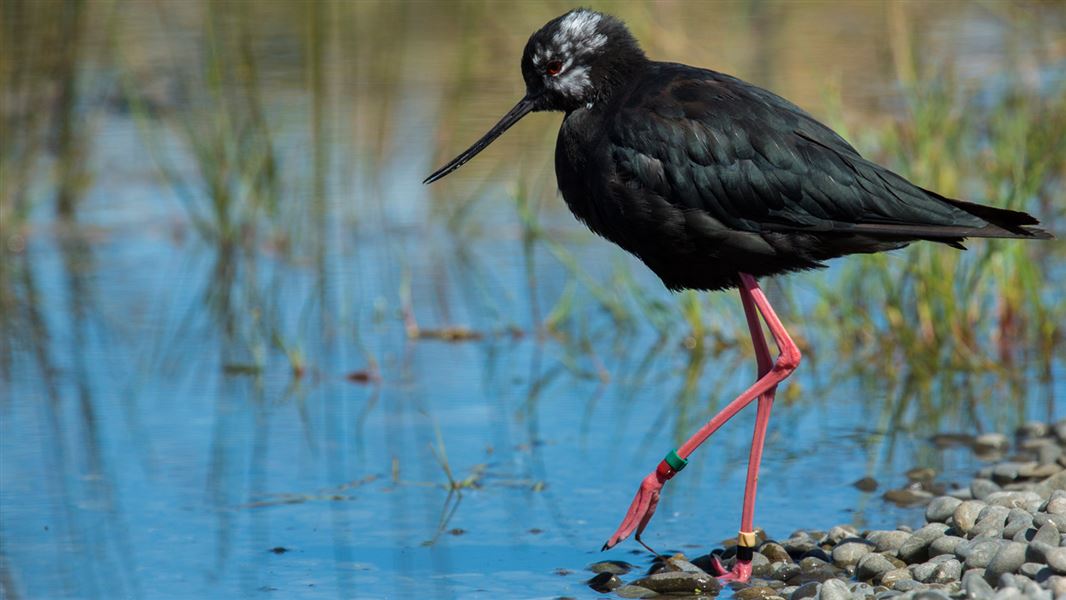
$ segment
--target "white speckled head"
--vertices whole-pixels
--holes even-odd
[[[593,110],[598,103],[604,103],[649,63],[635,40],[621,21],[613,17],[585,9],[576,9],[549,22],[531,36],[525,47],[521,65],[527,93],[500,121],[470,147],[426,178],[425,183],[432,183],[450,174],[472,159],[527,114],[534,111],[557,110],[569,113],[582,109]]]
[[[543,108],[569,110],[582,106],[592,105],[604,95],[600,83],[609,72],[608,67],[619,59],[644,60],[643,54],[622,22],[611,16],[586,9],[575,9],[551,21],[530,37],[523,58],[523,74],[530,92],[539,94],[547,98]]]

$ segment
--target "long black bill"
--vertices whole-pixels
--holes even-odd
[[[429,184],[441,179],[459,168],[470,160],[490,144],[503,133],[523,117],[534,109],[536,97],[526,96],[521,100],[491,129],[480,139],[462,153],[426,178],[422,183]]]

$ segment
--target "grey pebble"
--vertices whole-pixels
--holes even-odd
[[[625,585],[625,586],[618,588],[614,591],[620,597],[629,599],[638,598],[651,598],[659,595],[658,593],[650,589],[635,585]]]
[[[664,566],[668,571],[675,571],[688,572],[700,574],[707,574],[703,569],[684,558],[683,555],[677,554],[666,559]]]
[[[966,597],[972,600],[985,600],[993,598],[994,594],[994,590],[978,570],[972,570],[964,574],[962,580],[962,586],[965,591]]]
[[[976,568],[986,568],[998,550],[1001,542],[998,540],[989,540],[985,541],[978,541],[978,543],[974,544],[965,557],[965,565],[967,569]]]
[[[962,502],[961,500],[947,496],[940,496],[933,499],[927,507],[925,513],[926,521],[933,522],[947,522],[948,519],[953,516],[955,510]]]
[[[799,535],[795,535],[780,543],[791,556],[800,556],[806,552],[811,550],[817,547],[816,540],[805,534]]]
[[[591,564],[586,568],[594,573],[599,573],[606,572],[614,574],[625,574],[634,569],[634,565],[623,561],[613,560],[603,561]]]
[[[1044,564],[1033,562],[1025,562],[1019,567],[1018,572],[1037,581],[1041,581],[1045,579],[1053,573],[1052,569]]]
[[[1060,490],[1055,490],[1046,501],[1040,506],[1039,510],[1042,512],[1046,512],[1052,514],[1066,514],[1066,491]]]
[[[821,585],[819,582],[811,581],[798,586],[791,596],[791,600],[801,600],[805,598],[814,598],[818,595]]]
[[[1012,538],[1020,532],[1030,529],[1033,525],[1033,516],[1024,510],[1015,508],[1011,510],[1006,521],[1002,534],[1004,538]]]
[[[1038,528],[1030,541],[1033,542],[1041,542],[1053,546],[1060,545],[1060,534],[1059,530],[1054,523],[1048,522]]]
[[[941,590],[933,589],[927,589],[918,591],[913,596],[914,600],[950,600],[950,596]]]
[[[842,580],[833,578],[823,582],[817,596],[818,600],[851,600],[851,596],[846,583]]]
[[[771,563],[769,570],[769,576],[773,579],[781,581],[785,581],[801,573],[801,568],[796,563],[779,561],[780,562]]]
[[[987,566],[985,578],[990,581],[997,581],[1001,575],[1008,573],[1015,573],[1025,561],[1026,549],[1026,545],[1016,542],[1008,542],[1001,545]]]
[[[943,583],[945,584],[958,581],[962,573],[963,567],[961,562],[955,558],[951,558],[938,564],[931,577],[927,582],[934,583]]]
[[[1053,475],[1034,487],[1032,491],[1037,493],[1044,497],[1050,496],[1052,492],[1057,491],[1066,490],[1066,471],[1061,471]]]
[[[988,504],[981,500],[968,500],[962,502],[955,510],[953,514],[952,521],[953,526],[961,533],[966,534],[973,528],[981,512]]]
[[[925,559],[927,555],[927,549],[933,540],[944,535],[949,526],[941,523],[930,523],[916,531],[901,546],[898,551],[899,558],[909,563],[919,562]]]
[[[857,564],[862,557],[872,552],[874,548],[874,544],[861,539],[850,540],[840,544],[833,548],[832,555],[833,563],[841,567],[845,567]]]
[[[967,541],[963,538],[950,535],[945,535],[934,540],[930,545],[929,550],[929,554],[933,556],[944,554],[954,554],[958,545]]]
[[[676,571],[674,572],[661,572],[634,581],[629,587],[638,587],[647,589],[657,593],[685,593],[689,594],[716,593],[722,587],[716,578],[707,574]],[[621,594],[624,587],[615,592]],[[634,597],[646,597],[644,596],[630,596]]]
[[[619,579],[617,575],[609,572],[601,572],[585,582],[592,589],[597,592],[606,593],[623,586],[623,582]]]
[[[1051,425],[1052,431],[1060,443],[1066,443],[1066,419],[1063,419]]]
[[[1066,596],[1066,577],[1054,575],[1047,579],[1047,587],[1055,597]]]
[[[983,536],[1001,537],[1009,510],[1001,506],[989,505],[982,510],[975,525],[968,533],[971,538]]]
[[[820,541],[821,544],[829,543],[834,544],[839,544],[842,540],[858,536],[858,530],[854,526],[848,525],[839,525],[831,528]]]
[[[985,501],[991,504],[1005,507],[1009,509],[1018,508],[1023,509],[1030,513],[1035,512],[1043,501],[1043,497],[1036,493],[1031,491],[1011,490],[1006,490],[995,492],[986,497]]]
[[[988,479],[977,478],[971,481],[970,489],[972,494],[975,499],[982,500],[992,493],[1001,490],[1000,486]]]
[[[866,539],[874,543],[876,552],[891,552],[895,554],[903,544],[911,535],[910,533],[898,530],[889,531],[879,530],[867,532]]]
[[[1050,556],[1057,547],[1057,546],[1040,541],[1033,541],[1026,546],[1026,560],[1032,562],[1037,562],[1046,564],[1050,564]]]
[[[1066,515],[1043,513],[1038,512],[1033,517],[1033,523],[1035,527],[1041,527],[1047,523],[1053,523],[1060,532],[1066,531]]]
[[[1020,477],[1020,471],[1025,464],[1020,462],[1006,461],[994,466],[992,470],[992,480],[1001,486],[1012,482]]]
[[[905,568],[897,568],[882,574],[880,581],[881,585],[897,590],[896,586],[900,581],[913,580],[913,577],[909,569]],[[899,590],[903,592],[907,590]]]
[[[1037,458],[1039,464],[1044,465],[1054,464],[1063,454],[1063,449],[1058,445],[1051,443],[1041,444],[1037,449]]]
[[[1044,553],[1045,563],[1053,569],[1057,575],[1066,575],[1066,548],[1062,547],[1048,547]],[[1034,544],[1029,547],[1031,548],[1037,544]]]
[[[759,600],[777,597],[777,592],[774,588],[767,586],[762,586],[754,585],[739,590],[734,593],[735,600]]]
[[[902,579],[896,582],[892,587],[893,590],[904,592],[912,591],[923,587],[922,583],[910,578]]]
[[[771,563],[782,562],[791,562],[792,559],[786,549],[781,545],[775,542],[765,542],[758,549],[759,553],[766,557]]]
[[[1032,420],[1024,423],[1017,428],[1015,432],[1016,436],[1020,438],[1042,438],[1048,436],[1051,431],[1051,426],[1040,421]]]
[[[881,554],[875,552],[871,552],[860,558],[856,567],[855,576],[860,580],[868,580],[873,579],[896,568],[896,566]]]
[[[973,443],[974,448],[979,452],[997,451],[1000,452],[1006,451],[1010,446],[1010,442],[1008,437],[1001,433],[996,432],[994,433],[987,433],[976,436]]]

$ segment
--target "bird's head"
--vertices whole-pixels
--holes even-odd
[[[622,21],[614,17],[586,9],[575,9],[548,22],[529,38],[522,57],[521,66],[527,94],[491,130],[464,152],[429,176],[423,183],[433,183],[462,166],[523,117],[530,112],[556,110],[569,112],[604,101],[618,84],[648,61],[639,46]]]
[[[644,61],[644,55],[636,41],[622,22],[611,16],[585,9],[575,9],[550,21],[529,37],[520,63],[527,88],[527,98],[536,98],[534,110],[562,110],[568,112],[600,101],[608,95],[612,87],[621,77]]]

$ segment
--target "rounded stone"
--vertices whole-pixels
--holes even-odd
[[[677,571],[673,572],[661,572],[636,580],[628,587],[635,586],[648,589],[661,594],[673,594],[684,593],[694,595],[710,593],[716,593],[722,587],[716,578],[705,573],[697,573]]]
[[[982,500],[990,494],[997,491],[1000,491],[1000,486],[990,480],[981,478],[975,478],[971,483],[970,487],[971,493],[975,499]]]
[[[811,581],[798,586],[791,596],[789,600],[802,600],[806,598],[815,598],[818,594],[821,586],[821,582]]]
[[[1035,580],[1042,581],[1052,574],[1053,570],[1049,566],[1034,562],[1024,562],[1019,568],[1017,572]]]
[[[987,600],[993,598],[994,594],[994,590],[984,578],[980,571],[974,570],[964,574],[962,578],[962,587],[966,594],[966,598],[973,600]]]
[[[930,523],[916,531],[905,541],[898,551],[898,557],[908,563],[920,562],[927,557],[927,550],[932,541],[938,537],[942,537],[948,528],[947,525],[940,523]]]
[[[1026,548],[1024,544],[1013,542],[1008,542],[1001,545],[987,566],[986,575],[986,580],[995,581],[1004,573],[1016,573],[1025,561]]]
[[[933,499],[926,508],[925,515],[928,522],[946,522],[953,514],[955,510],[963,501],[949,496],[940,496]]]
[[[907,580],[913,580],[913,577],[909,569],[905,568],[896,568],[882,574],[880,580],[881,585],[894,589],[899,582]]]
[[[908,479],[913,482],[928,482],[935,478],[936,474],[936,470],[928,467],[916,467],[908,470],[905,474]]]
[[[982,510],[975,525],[968,533],[970,537],[988,536],[1001,538],[1009,511],[1006,507],[990,505]]]
[[[915,590],[923,587],[923,584],[911,578],[898,581],[893,585],[892,589],[896,591],[907,592]]]
[[[1017,428],[1015,432],[1016,436],[1023,439],[1028,438],[1042,438],[1048,436],[1051,431],[1050,426],[1040,421],[1031,420],[1024,423]]]
[[[780,543],[790,555],[794,557],[802,556],[805,553],[817,547],[816,540],[805,534],[799,535],[795,535]]]
[[[937,556],[943,554],[954,554],[959,544],[965,542],[965,539],[957,536],[946,535],[935,539],[930,545],[928,553],[932,556]]]
[[[750,586],[739,590],[734,593],[733,597],[739,600],[761,600],[777,596],[777,592],[774,588],[767,586]]]
[[[1001,433],[987,433],[976,436],[973,443],[975,450],[979,452],[991,452],[989,451],[1002,452],[1010,448],[1010,442],[1008,437]]]
[[[873,552],[867,554],[859,559],[856,567],[855,576],[860,580],[869,580],[874,579],[883,574],[896,568],[887,558],[878,553]]]
[[[1066,530],[1066,515],[1062,515],[1046,513],[1036,513],[1033,517],[1033,524],[1037,527],[1041,527],[1048,523],[1052,523],[1061,532]]]
[[[955,558],[951,558],[938,564],[934,570],[933,574],[927,582],[932,583],[938,583],[945,584],[958,581],[961,576],[963,568],[962,563]]]
[[[989,540],[987,541],[981,541],[973,545],[965,557],[965,565],[967,569],[976,568],[986,568],[999,549],[1000,541],[996,540]]]
[[[833,578],[823,582],[817,596],[818,600],[851,600],[851,595],[846,583],[842,580]]]
[[[826,543],[837,544],[846,539],[858,536],[858,530],[854,526],[848,525],[839,525],[831,528],[826,534],[820,543],[824,544]]]
[[[910,533],[898,530],[887,531],[881,530],[867,532],[866,539],[874,543],[876,552],[891,552],[895,554],[907,539],[911,537]]]
[[[769,576],[774,579],[781,581],[786,581],[800,573],[801,569],[797,564],[790,562],[785,562],[784,561],[772,563],[769,567]]]
[[[1054,490],[1051,494],[1047,501],[1042,504],[1039,509],[1042,512],[1046,512],[1052,514],[1066,514],[1066,491],[1062,490]]]
[[[967,534],[974,526],[980,513],[987,505],[983,500],[967,500],[962,502],[955,508],[952,518],[952,524],[960,533]]]
[[[876,479],[869,477],[864,477],[852,483],[852,485],[861,491],[866,492],[875,492],[879,485]]]
[[[1048,566],[1058,575],[1066,575],[1066,547],[1056,547],[1052,548],[1047,548],[1044,553],[1044,558]]]
[[[1033,516],[1024,510],[1018,509],[1012,509],[1003,528],[1003,538],[1012,538],[1020,532],[1030,529],[1033,525]]]
[[[594,573],[601,573],[606,572],[619,575],[628,573],[635,568],[632,564],[623,561],[613,560],[609,560],[591,564],[586,568]]]
[[[609,572],[601,572],[585,582],[589,587],[595,591],[602,593],[606,593],[623,586],[623,582],[619,579],[617,575]]]
[[[1054,597],[1062,597],[1066,596],[1066,577],[1054,575],[1047,579],[1047,587],[1052,593]]]
[[[857,564],[862,557],[873,551],[874,545],[864,540],[859,541],[848,541],[840,544],[835,547],[832,552],[833,563],[841,567],[851,566]]]
[[[1043,499],[1040,495],[1032,491],[1012,490],[998,491],[988,495],[985,500],[988,504],[993,505],[1002,506],[1009,509],[1022,509],[1028,512],[1035,512],[1043,501]]]
[[[634,599],[652,598],[659,595],[659,593],[653,590],[636,585],[625,585],[625,586],[618,588],[613,592],[621,598]]]
[[[1033,542],[1040,542],[1054,546],[1059,545],[1060,539],[1060,532],[1054,523],[1048,522],[1037,529],[1030,541]]]
[[[767,558],[771,563],[782,562],[792,562],[791,556],[783,546],[775,542],[765,542],[758,548],[758,552]]]

